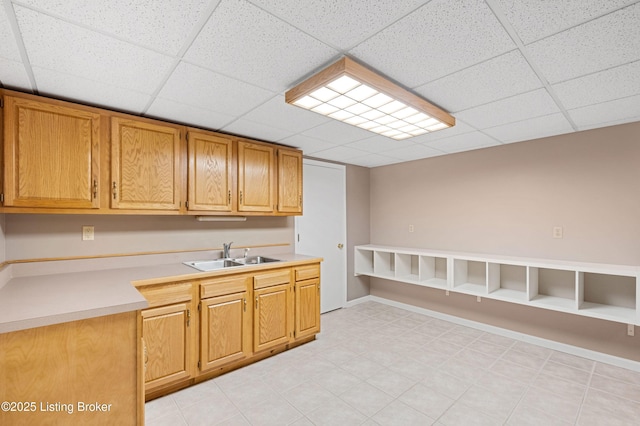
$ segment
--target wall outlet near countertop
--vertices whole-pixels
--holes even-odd
[[[85,241],[93,241],[94,239],[94,226],[82,226],[82,240]]]

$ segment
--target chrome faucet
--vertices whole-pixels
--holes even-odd
[[[231,246],[233,243],[234,242],[230,242],[228,243],[223,243],[223,258],[228,259],[226,258],[230,258],[230,253],[229,253]]]

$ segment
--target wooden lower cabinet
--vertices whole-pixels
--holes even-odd
[[[297,267],[262,269],[256,273],[236,272],[197,281],[139,288],[152,307],[141,312],[141,327],[145,345],[145,393],[148,400],[205,380],[311,340],[320,329],[319,292],[319,262]],[[199,321],[195,322],[189,311],[195,305],[199,310]]]
[[[176,304],[142,311],[142,336],[145,347],[145,382],[146,390],[149,391],[167,384],[189,378],[192,374],[190,347],[191,340],[190,308],[187,303]]]
[[[206,372],[223,365],[248,358],[252,354],[251,339],[252,328],[251,317],[251,304],[249,300],[249,295],[251,276],[241,275],[227,278],[208,280],[201,284],[201,297],[205,296],[200,303],[200,354],[199,367],[201,372]]]

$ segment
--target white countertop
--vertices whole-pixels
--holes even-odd
[[[320,258],[287,253],[268,255],[283,260],[275,264],[254,265],[208,272],[200,272],[179,262],[121,268],[100,269],[70,272],[44,274],[40,271],[38,275],[11,277],[0,288],[0,333],[15,331],[66,322],[144,309],[148,306],[144,297],[137,291],[136,286],[148,285],[183,280],[196,279],[242,271],[267,269],[276,266],[294,266],[297,262],[322,261]]]

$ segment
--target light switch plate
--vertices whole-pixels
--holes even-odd
[[[85,241],[93,241],[94,239],[94,226],[83,226],[82,229],[82,240]]]

